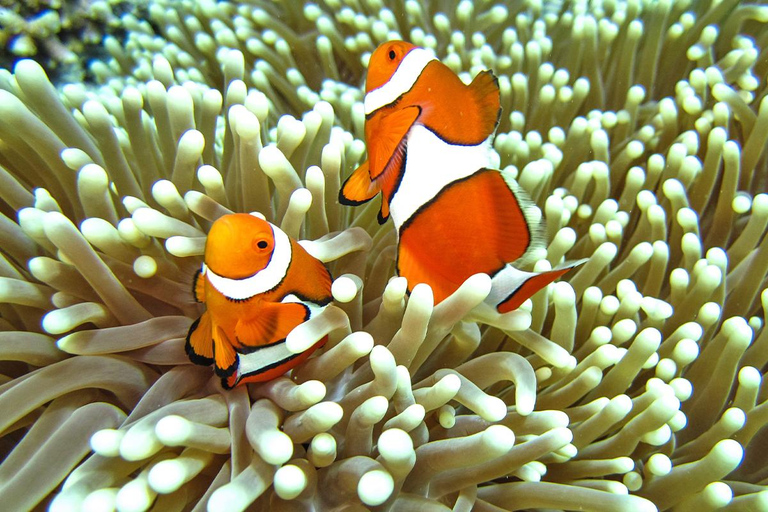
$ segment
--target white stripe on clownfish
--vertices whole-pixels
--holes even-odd
[[[265,268],[248,277],[240,279],[233,279],[220,276],[203,264],[201,274],[205,276],[214,288],[228,298],[235,300],[244,300],[273,289],[279,285],[285,277],[291,263],[292,251],[290,239],[284,232],[270,223],[272,230],[274,242],[274,248],[268,264]]]
[[[258,347],[254,352],[238,355],[239,364],[237,370],[238,378],[246,377],[252,374],[261,373],[290,359],[297,356],[286,348],[285,340],[282,340],[272,345]]]
[[[433,60],[437,60],[433,53],[423,48],[414,48],[407,53],[395,72],[387,82],[379,87],[367,93],[364,99],[364,107],[365,115],[369,115],[373,112],[384,106],[391,104],[399,97],[409,91],[415,84],[425,67]]]
[[[448,184],[471,175],[480,169],[491,166],[490,137],[479,145],[467,146],[449,144],[425,127],[420,125],[414,125],[408,135],[406,161],[401,182],[390,202],[390,214],[397,231],[423,205],[431,200]]]

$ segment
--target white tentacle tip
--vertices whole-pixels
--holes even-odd
[[[103,429],[94,433],[90,439],[90,445],[95,453],[104,457],[115,457],[120,454],[119,449],[124,432],[113,429]]]
[[[162,443],[168,446],[177,446],[183,443],[189,436],[192,430],[192,425],[187,419],[177,415],[169,415],[159,420],[155,426],[155,434]]]
[[[272,430],[264,433],[259,441],[259,448],[258,453],[267,463],[275,465],[285,464],[293,455],[293,442],[289,436],[281,431],[276,430]]]
[[[359,481],[357,489],[358,495],[361,500],[365,505],[372,506],[378,506],[385,502],[391,495],[394,489],[394,481],[391,475],[387,472],[383,470],[373,470],[364,474]]]
[[[515,440],[515,436],[512,430],[505,426],[501,425],[492,425],[487,428],[483,434],[483,440],[489,445],[494,447],[503,453],[507,451],[513,447]]]
[[[302,493],[306,487],[308,482],[307,478],[304,472],[297,466],[290,464],[280,467],[276,472],[273,479],[275,492],[281,499],[288,500],[294,499]]]
[[[177,490],[184,482],[185,472],[182,464],[175,460],[164,460],[153,466],[148,475],[148,482],[150,487],[156,492],[162,494],[168,494]]]
[[[342,303],[347,303],[352,301],[358,293],[358,287],[354,280],[347,276],[341,276],[332,283],[331,292],[335,301]]]

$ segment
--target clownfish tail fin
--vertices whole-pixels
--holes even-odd
[[[482,130],[489,135],[492,134],[499,122],[501,114],[500,96],[500,92],[497,78],[489,69],[478,74],[469,85],[470,90],[478,111],[482,125]]]

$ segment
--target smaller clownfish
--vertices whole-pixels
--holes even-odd
[[[215,373],[222,378],[222,385],[228,390],[242,383],[267,381],[276,378],[305,360],[316,349],[324,344],[325,338],[303,353],[295,354],[286,349],[285,339],[294,328],[316,314],[331,301],[331,275],[324,265],[277,227],[254,214],[228,214],[213,222],[206,241],[204,263],[195,276],[193,293],[196,300],[206,304],[206,311],[191,325],[186,340],[186,352],[193,363],[203,365],[214,364]]]
[[[511,312],[538,291],[582,262],[569,263],[547,272],[529,272],[517,268],[532,262],[537,249],[544,247],[544,230],[540,212],[508,172],[491,169],[491,140],[501,113],[498,82],[490,71],[483,71],[468,85],[429,51],[402,41],[390,41],[379,46],[370,57],[364,101],[366,144],[369,158],[347,178],[340,191],[339,200],[342,204],[359,205],[382,193],[379,222],[383,223],[391,216],[398,235],[396,272],[407,279],[409,292],[417,283],[426,283],[432,288],[435,304],[444,300],[472,275],[484,272],[491,277],[491,290],[485,302],[501,313]]]

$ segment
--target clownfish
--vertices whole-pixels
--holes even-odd
[[[397,273],[407,279],[409,291],[418,283],[430,284],[437,304],[455,291],[469,276],[484,272],[492,277],[491,293],[485,301],[502,313],[514,310],[536,292],[578,264],[572,264],[546,272],[525,272],[513,266],[530,262],[533,252],[544,244],[541,213],[508,173],[491,168],[490,143],[501,113],[499,86],[491,71],[483,71],[467,86],[429,51],[402,41],[390,41],[379,46],[370,57],[364,102],[366,144],[369,158],[346,179],[339,193],[339,201],[349,206],[367,202],[381,192],[380,224],[391,217],[398,235]]]
[[[286,349],[285,340],[292,329],[309,319],[331,301],[331,275],[324,265],[277,227],[254,214],[228,214],[213,222],[206,241],[204,262],[195,275],[193,293],[195,300],[206,305],[206,311],[191,325],[186,340],[185,350],[193,364],[214,365],[215,373],[222,378],[222,384],[227,390],[245,382],[260,382],[276,378],[303,361],[316,349],[324,344],[325,338],[303,353],[295,354]]]

